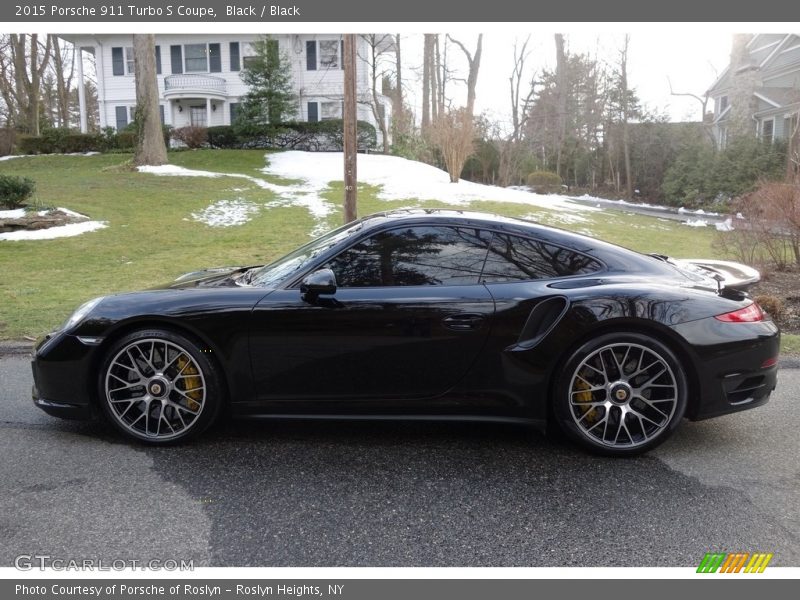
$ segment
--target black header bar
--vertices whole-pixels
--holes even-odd
[[[506,0],[404,0],[400,2],[373,0],[300,0],[293,1],[255,0],[250,2],[234,0],[165,1],[151,0],[11,0],[0,3],[0,22],[13,23],[76,22],[188,22],[199,23],[242,22],[254,23],[287,22],[307,23],[314,22],[427,22],[450,23],[493,22],[675,22],[740,23],[777,22],[784,24],[800,20],[800,3],[783,0],[760,0],[756,2],[705,0],[672,0],[665,2],[634,0],[538,0],[534,1]]]

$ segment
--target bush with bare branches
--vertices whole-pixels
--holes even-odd
[[[439,114],[428,130],[428,134],[431,144],[438,149],[442,156],[452,183],[457,183],[467,160],[474,151],[474,127],[472,117],[465,108],[451,109]]]
[[[742,262],[759,265],[763,268],[774,268],[781,271],[793,264],[800,265],[800,182],[788,183],[764,182],[755,191],[740,198],[736,208],[744,218],[744,222],[740,220],[733,232],[722,232],[718,234],[717,245],[724,252],[735,255]]]

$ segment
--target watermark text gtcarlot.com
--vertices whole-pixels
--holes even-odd
[[[31,554],[25,554],[15,557],[14,562],[15,568],[22,571],[39,570],[72,571],[106,571],[143,570],[188,571],[194,571],[194,560],[176,559],[151,559],[147,560],[129,559],[92,559],[88,558],[80,559],[71,558],[67,559],[47,555]]]

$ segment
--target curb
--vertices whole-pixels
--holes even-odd
[[[34,343],[26,340],[10,340],[8,341],[0,341],[0,357],[9,356],[15,356],[31,354],[33,349]]]

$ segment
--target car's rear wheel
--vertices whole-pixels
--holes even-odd
[[[600,336],[585,343],[572,353],[562,369],[555,390],[554,413],[563,431],[573,440],[596,453],[619,456],[640,454],[664,442],[679,424],[686,410],[688,389],[686,377],[679,360],[668,347],[656,339],[637,333],[613,333]]]
[[[152,329],[139,331],[126,335],[111,346],[100,371],[99,396],[105,413],[116,427],[127,437],[153,444],[171,443],[185,440],[202,432],[215,420],[221,404],[220,379],[216,368],[199,344],[180,334],[165,330]]]

